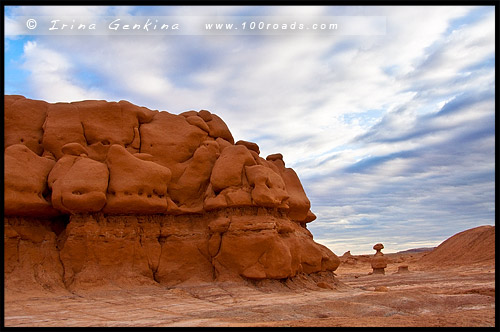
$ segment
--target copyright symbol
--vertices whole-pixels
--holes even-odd
[[[36,20],[34,19],[28,19],[26,22],[26,24],[27,28],[31,30],[36,28],[37,24]]]

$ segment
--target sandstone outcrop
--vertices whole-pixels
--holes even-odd
[[[220,117],[206,110],[185,112],[177,115],[162,111],[155,111],[126,102],[87,101],[51,104],[18,96],[5,96],[5,209],[4,228],[6,287],[23,280],[23,285],[36,284],[48,289],[88,287],[102,284],[157,283],[168,285],[204,281],[284,279],[306,274],[335,271],[340,262],[337,256],[325,247],[315,242],[306,225],[316,218],[297,174],[286,166],[280,153],[261,158],[257,143],[240,140],[236,142],[227,126]]]
[[[350,251],[348,251],[343,254],[343,255],[339,257],[341,264],[357,265],[357,258],[350,253]]]

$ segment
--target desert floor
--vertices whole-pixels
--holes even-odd
[[[391,261],[399,261],[388,265],[385,275],[369,275],[371,268],[368,261],[359,260],[356,264],[342,263],[336,271],[338,282],[332,289],[316,287],[297,288],[278,282],[258,285],[231,283],[201,284],[169,288],[158,286],[146,286],[130,289],[96,289],[83,292],[24,295],[20,296],[9,292],[5,293],[5,326],[200,326],[410,326],[495,326],[495,266],[478,265],[458,268],[424,268],[418,264],[419,253],[398,258],[392,254]],[[409,265],[410,273],[397,273],[398,265]]]

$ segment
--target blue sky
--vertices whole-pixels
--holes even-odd
[[[316,240],[340,255],[349,250],[354,254],[372,253],[372,245],[383,242],[387,252],[437,245],[453,234],[481,225],[494,225],[495,209],[495,19],[493,6],[388,6],[323,6],[123,7],[38,7],[23,7],[6,7],[5,66],[5,92],[51,102],[102,99],[110,101],[127,100],[138,105],[177,114],[190,109],[207,109],[221,116],[228,125],[235,139],[257,142],[263,157],[278,152],[283,154],[286,165],[297,172],[318,218],[308,225]],[[130,17],[147,15],[176,17],[197,16],[215,17],[220,16],[292,16],[305,18],[319,16],[383,16],[386,20],[385,34],[244,35],[97,35],[20,35],[15,17]]]

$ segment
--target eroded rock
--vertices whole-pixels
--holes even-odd
[[[375,254],[371,259],[371,266],[373,270],[373,274],[385,274],[385,269],[387,265],[388,260],[387,259],[381,251],[384,247],[382,243],[378,243],[374,245],[373,249],[377,251],[376,252]]]
[[[4,163],[5,168],[4,175],[4,212],[9,215],[24,216],[33,216],[56,215],[58,211],[54,209],[47,198],[47,179],[48,175],[55,163],[52,159],[41,157],[36,154],[25,145],[15,144],[6,148],[4,154],[5,158]]]
[[[219,280],[247,280],[284,279],[307,273],[334,271],[340,263],[338,257],[327,248],[314,242],[305,224],[316,218],[297,174],[285,165],[282,154],[269,155],[266,159],[259,156],[260,150],[256,143],[240,140],[236,142],[223,120],[207,110],[185,112],[179,115],[146,109],[126,102],[87,101],[51,104],[18,96],[5,96],[5,217],[7,270],[6,279],[23,277],[15,273],[33,274],[27,280],[42,281],[37,261],[46,260],[51,285],[58,284],[68,288],[83,288],[98,284],[159,283],[168,285]],[[33,248],[50,245],[43,257],[38,254],[19,269],[15,262],[21,247],[16,244],[21,238]]]
[[[151,214],[165,212],[168,206],[167,187],[171,178],[171,172],[168,168],[150,161],[145,161],[135,157],[131,154],[123,147],[119,145],[112,145],[108,151],[106,162],[109,172],[108,201],[102,212],[109,214]]]
[[[64,154],[57,162],[51,171],[48,177],[48,185],[52,192],[52,205],[60,211],[74,214],[100,211],[106,205],[106,192],[108,185],[109,172],[105,164],[99,162],[89,158],[84,147],[77,143],[68,143],[60,149]]]

